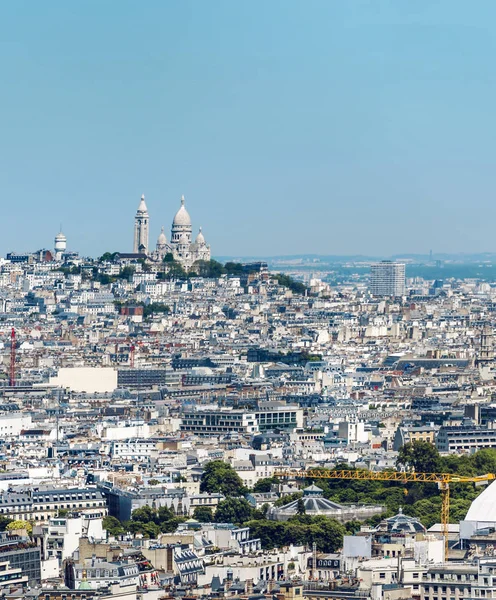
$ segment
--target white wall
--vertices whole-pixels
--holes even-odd
[[[70,389],[74,391],[93,393],[97,392],[101,393],[114,391],[117,387],[117,370],[113,368],[95,367],[77,367],[69,368],[65,367],[59,369],[57,376],[50,378],[50,384]]]
[[[32,426],[32,420],[31,415],[24,413],[3,414],[0,418],[0,438],[4,439],[13,436],[18,437],[22,429],[30,429]]]
[[[44,580],[58,578],[60,573],[59,564],[59,560],[55,557],[41,562],[41,579]]]

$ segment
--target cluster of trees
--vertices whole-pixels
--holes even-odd
[[[245,525],[250,527],[250,534],[255,538],[260,538],[263,549],[268,549],[292,544],[299,545],[316,543],[318,550],[322,552],[333,552],[342,547],[344,535],[353,533],[353,530],[335,520],[322,516],[311,517],[304,515],[298,515],[288,521],[282,522],[263,520],[256,520],[248,521]]]
[[[116,252],[112,252],[114,253],[109,252],[105,252],[102,256],[98,258],[98,262],[113,262],[118,254],[120,253]]]
[[[0,520],[0,532],[8,531],[12,531],[21,529],[25,529],[29,536],[32,532],[32,525],[29,521],[21,520],[13,520],[1,515]]]
[[[456,474],[466,476],[471,476],[482,475],[488,473],[496,473],[496,449],[483,449],[473,454],[468,455],[464,454],[452,454],[445,456],[441,456],[437,450],[432,444],[422,441],[417,441],[405,444],[399,451],[397,462],[398,469],[412,469],[418,472],[429,472],[434,473],[439,472]]]
[[[289,289],[296,294],[304,295],[308,288],[303,283],[296,280],[290,276],[282,273],[278,273],[276,274],[272,274],[272,278],[276,280],[278,284]]]
[[[175,260],[172,254],[168,253],[163,260],[164,266],[167,268],[159,276],[164,279],[185,279],[197,277],[210,278],[219,278],[222,274],[233,275],[243,275],[244,269],[242,264],[229,262],[224,265],[213,259],[207,261],[201,260],[195,262],[189,271],[185,271],[181,264]]]
[[[143,309],[143,314],[144,318],[156,314],[161,314],[165,313],[166,314],[170,312],[170,307],[163,303],[158,303],[154,302],[149,304],[144,304]]]
[[[58,268],[57,269],[57,270],[65,275],[70,274],[81,274],[81,268],[75,265],[70,266],[70,264],[66,266],[62,266]]]
[[[190,270],[186,271],[180,263],[175,260],[172,253],[167,253],[163,260],[163,271],[158,273],[158,278],[163,280],[180,279],[187,279],[196,277],[211,278],[217,278],[224,274],[235,276],[241,276],[247,273],[247,268],[243,264],[230,261],[223,264],[213,259],[207,261],[201,260],[195,262]],[[65,274],[82,274],[99,282],[104,286],[114,282],[118,279],[130,279],[135,271],[135,266],[127,265],[120,270],[119,274],[112,276],[100,273],[96,265],[93,269],[83,270],[76,266],[63,266],[58,269]],[[296,294],[304,295],[308,288],[304,284],[285,274],[279,273],[270,275],[278,284],[289,289]],[[114,262],[119,252],[106,252],[97,259],[97,263]],[[150,265],[144,258],[139,261],[144,272],[150,271]]]
[[[427,528],[440,520],[441,500],[437,484],[411,483],[405,484],[401,482],[325,479],[314,481],[309,479],[302,483],[307,486],[315,482],[323,491],[324,497],[339,503],[358,503],[383,505],[386,509],[384,515],[379,515],[370,520],[370,524],[376,524],[383,518],[397,514],[401,506],[406,515],[417,517]],[[471,455],[456,455],[440,456],[435,446],[422,440],[404,445],[399,452],[397,466],[398,470],[414,470],[418,472],[442,472],[470,476],[481,475],[487,473],[496,473],[496,449],[483,449]],[[242,481],[233,469],[221,461],[215,461],[207,465],[201,486],[203,491],[220,492],[227,496],[244,496],[247,491]],[[469,484],[451,484],[450,521],[455,524],[464,518],[472,502],[483,489]],[[278,478],[260,479],[253,488],[253,492],[269,492],[273,483],[278,483]],[[301,497],[301,493],[296,493],[288,497],[279,499],[275,505],[282,505]],[[336,465],[336,469],[350,469],[349,465]]]
[[[228,464],[219,460],[209,462],[205,467],[200,484],[200,492],[213,493],[219,493],[228,496],[244,496],[248,491],[243,482],[235,470]]]
[[[174,532],[179,524],[185,520],[183,517],[177,517],[173,511],[166,507],[154,508],[147,506],[132,511],[131,520],[122,523],[114,517],[110,516],[106,516],[103,520],[103,527],[107,530],[110,535],[117,536],[123,535],[128,532],[134,534],[139,533],[148,538],[155,538],[161,533],[167,533]]]
[[[122,279],[129,280],[137,269],[133,266],[128,265],[123,267],[117,275],[111,276],[107,274],[99,272],[98,267],[93,267],[91,272],[91,276],[93,280],[98,282],[103,285],[107,285],[114,282],[118,279]]]
[[[242,480],[233,468],[222,461],[212,461],[206,465],[199,488],[203,492],[223,494],[226,498],[219,503],[215,511],[208,507],[197,507],[192,517],[201,522],[229,522],[250,527],[253,537],[260,538],[265,549],[288,544],[315,543],[320,552],[333,552],[342,545],[343,534],[356,532],[360,526],[358,520],[343,524],[323,516],[312,517],[306,514],[301,492],[279,499],[275,505],[282,505],[297,499],[297,514],[287,522],[270,521],[265,517],[269,506],[265,505],[260,509],[254,509],[244,496],[249,492]],[[384,518],[396,514],[401,506],[406,515],[417,517],[427,528],[440,520],[441,498],[436,484],[383,481],[320,479],[314,482],[309,479],[301,483],[305,486],[315,483],[322,489],[325,497],[338,503],[359,503],[383,505],[385,509],[384,515],[377,515],[366,522],[374,526]],[[398,470],[414,470],[418,472],[441,472],[472,476],[496,472],[496,450],[486,449],[471,455],[452,455],[441,457],[436,448],[427,442],[408,443],[400,449],[397,466]],[[110,532],[118,536],[126,531],[139,532],[152,537],[163,531],[174,531],[181,519],[165,508],[155,509],[144,507],[133,512],[131,521],[123,524],[111,517],[106,518],[104,526]],[[470,484],[451,484],[450,521],[456,523],[463,519],[471,503],[482,490]],[[272,485],[279,482],[278,478],[272,477],[259,480],[251,491],[262,493],[270,491]],[[336,465],[336,470],[351,469],[347,464]]]

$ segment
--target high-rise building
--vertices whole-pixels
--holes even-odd
[[[143,194],[135,217],[134,236],[134,246],[133,253],[147,254],[149,245],[149,217],[144,195]]]
[[[397,263],[390,261],[382,261],[382,262],[371,265],[370,291],[373,296],[392,296],[394,297],[405,295],[405,264],[401,263]]]

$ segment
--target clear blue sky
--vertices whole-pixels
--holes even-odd
[[[494,231],[496,219],[496,4],[495,0],[195,0],[14,1],[0,3],[0,186],[3,199],[0,253],[51,247],[61,221],[71,249],[94,255],[110,250],[132,250],[133,217],[143,192],[151,215],[151,238],[154,244],[163,223],[169,238],[172,219],[184,192],[195,230],[201,224],[214,255],[323,254],[480,251],[496,251]]]

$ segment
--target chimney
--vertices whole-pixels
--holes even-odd
[[[227,579],[224,579],[224,591],[227,592],[229,591],[233,583],[233,580],[229,578],[225,578]]]
[[[249,595],[253,594],[253,587],[254,589],[253,579],[247,579],[245,583],[245,592],[248,596]]]
[[[274,579],[270,579],[268,580],[267,589],[267,593],[272,593],[275,587],[275,583]]]

